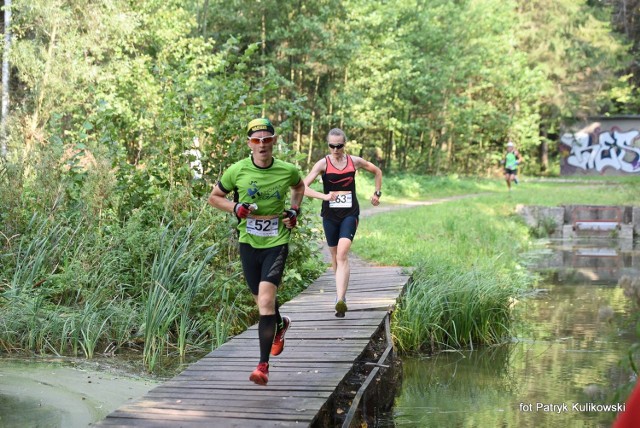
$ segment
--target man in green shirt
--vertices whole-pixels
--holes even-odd
[[[251,156],[235,163],[225,172],[210,194],[208,201],[213,207],[235,214],[239,221],[238,226],[241,259],[245,278],[257,304],[260,316],[258,327],[260,350],[260,362],[250,376],[250,380],[259,385],[266,385],[268,381],[269,355],[279,355],[284,347],[284,336],[291,323],[289,317],[281,317],[276,299],[277,288],[280,284],[287,256],[291,229],[296,226],[299,208],[304,195],[305,185],[299,172],[295,165],[276,159],[272,155],[277,136],[271,122],[265,118],[251,120],[247,127],[248,145],[252,152]],[[285,210],[285,196],[291,189],[290,208]],[[227,198],[227,193],[234,192],[233,201]]]
[[[518,183],[517,178],[517,170],[518,164],[522,163],[523,160],[519,152],[515,148],[513,141],[509,141],[506,148],[507,152],[503,160],[504,164],[504,174],[507,185],[510,192],[511,190],[511,182]]]

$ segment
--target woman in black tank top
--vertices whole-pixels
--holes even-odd
[[[346,297],[350,274],[349,251],[357,229],[360,211],[356,192],[355,175],[357,170],[361,168],[375,174],[375,191],[371,198],[371,204],[377,206],[381,197],[382,171],[376,166],[360,157],[348,155],[344,151],[347,139],[345,133],[337,128],[333,128],[327,136],[328,146],[331,153],[316,163],[304,180],[306,186],[305,195],[323,200],[321,213],[325,235],[331,257],[332,267],[335,274],[336,286],[336,293],[335,316],[344,317],[347,310]],[[320,174],[322,178],[323,193],[313,190],[309,186]]]

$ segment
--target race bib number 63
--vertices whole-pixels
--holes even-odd
[[[352,208],[352,193],[349,191],[343,191],[341,192],[336,192],[336,201],[330,201],[329,204],[330,208]]]

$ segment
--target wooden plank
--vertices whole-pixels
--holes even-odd
[[[352,369],[353,365],[363,354],[375,332],[379,330],[390,307],[394,306],[408,279],[406,269],[391,267],[373,267],[362,264],[352,265],[348,299],[349,310],[344,318],[336,318],[334,314],[335,298],[335,277],[329,270],[297,297],[281,306],[281,314],[292,317],[293,325],[287,333],[285,350],[280,356],[271,357],[269,382],[267,386],[257,386],[247,379],[259,360],[259,348],[257,326],[253,326],[191,365],[180,374],[148,392],[145,396],[128,403],[99,422],[97,426],[144,427],[271,427],[308,426]]]
[[[217,354],[214,354],[209,357],[205,357],[190,366],[183,373],[197,372],[201,370],[205,371],[214,370],[222,370],[223,367],[237,367],[242,367],[248,364],[255,364],[255,357],[235,358],[224,361],[224,358],[219,358]],[[319,368],[343,369],[347,366],[351,366],[352,361],[344,363],[335,360],[329,361],[319,361],[314,363],[312,368],[308,363],[301,362],[295,359],[280,358],[281,356],[275,357],[271,357],[271,365],[283,369],[305,369],[309,370]]]
[[[306,420],[300,421],[293,421],[271,420],[267,418],[260,420],[258,424],[255,419],[241,418],[225,418],[209,419],[204,421],[196,420],[181,420],[179,421],[156,418],[137,418],[122,416],[115,419],[110,415],[108,418],[101,422],[100,425],[115,427],[142,427],[165,428],[213,428],[237,428],[258,427],[263,428],[298,427],[307,425],[311,422]]]
[[[234,402],[224,402],[224,411],[231,411],[236,413],[243,412],[245,415],[270,413],[275,418],[279,418],[280,415],[295,414],[299,415],[321,407],[326,402],[326,397],[318,398],[307,398],[294,402],[290,400],[280,400],[278,407],[274,408],[272,400],[262,399],[243,398],[238,397]],[[126,406],[119,409],[120,411],[128,413],[144,412],[147,408],[154,408],[178,411],[183,410],[191,410],[195,411],[206,410],[219,410],[221,405],[214,401],[198,400],[181,400],[177,402],[160,402],[154,401],[147,404],[143,402],[132,406]],[[313,417],[316,413],[307,415]]]
[[[275,415],[293,413],[305,411],[308,408],[318,408],[322,406],[326,400],[326,397],[309,398],[307,397],[300,399],[293,400],[281,399],[275,400],[269,397],[262,396],[260,397],[237,397],[232,401],[227,400],[224,404],[224,410],[230,410],[235,412],[244,411],[248,414],[253,413],[264,413],[269,412]],[[132,409],[147,408],[185,410],[219,410],[221,404],[214,398],[208,396],[205,398],[191,398],[178,400],[166,399],[142,400],[133,405],[121,407],[120,410],[125,411],[132,411]]]
[[[335,339],[337,333],[341,339],[368,339],[375,331],[373,328],[369,329],[363,329],[347,331],[343,331],[339,329],[327,330],[320,329],[316,330],[309,329],[304,331],[293,329],[289,332],[287,332],[286,338],[297,339],[324,339],[331,340]],[[218,348],[222,351],[222,348]],[[255,339],[257,342],[257,337]]]
[[[326,400],[326,397],[311,398],[307,397],[300,399],[293,400],[279,399],[276,401],[269,397],[261,396],[263,397],[237,397],[232,401],[227,400],[223,405],[225,410],[232,410],[236,412],[241,410],[250,413],[259,413],[272,412],[275,414],[291,413],[309,408],[318,408],[322,406]],[[167,409],[188,410],[214,409],[221,404],[215,401],[216,397],[207,396],[206,398],[192,398],[176,400],[166,398],[162,399],[146,400],[138,402],[135,406],[121,408],[120,410],[129,411],[138,407],[150,408],[148,407]]]
[[[302,419],[311,420],[315,415],[309,414],[313,411],[301,412],[298,414],[285,414],[274,417],[267,413],[256,414],[249,414],[242,412],[228,412],[221,410],[217,411],[213,410],[191,410],[159,409],[149,408],[143,409],[126,406],[124,410],[116,410],[109,416],[116,417],[121,417],[145,419],[158,419],[179,422],[197,422],[214,421],[219,418],[240,418],[250,420],[275,419],[285,421],[299,421]],[[130,409],[135,411],[127,411],[126,409]]]
[[[292,371],[286,372],[270,370],[269,385],[281,385],[286,384],[306,389],[308,386],[319,386],[326,385],[330,386],[334,382],[334,378],[342,379],[344,377],[342,373],[338,373],[334,371],[326,371],[324,372],[312,370],[304,371]],[[237,371],[224,371],[220,372],[210,372],[206,374],[199,374],[191,376],[179,376],[165,383],[167,387],[176,387],[185,386],[190,387],[192,382],[196,382],[203,387],[208,387],[219,388],[220,384],[239,383],[245,383],[249,376],[250,371],[247,371],[245,376]]]
[[[298,362],[298,366],[287,365],[283,365],[270,361],[270,372],[276,373],[291,373],[306,372],[316,370],[321,373],[323,369],[318,367],[324,362],[310,362],[303,359],[291,360],[291,363]],[[242,361],[243,360],[225,362],[221,369],[216,368],[212,370],[225,372],[232,372],[236,374],[238,378],[244,379],[244,374],[249,375],[255,367],[257,361],[257,357],[250,360]],[[342,371],[353,366],[353,361],[334,361],[332,367],[326,366],[325,370],[330,371]],[[204,373],[208,373],[212,371],[208,366],[204,366],[200,369],[181,373],[180,378],[185,377],[185,378],[198,376]],[[177,379],[180,377],[176,377],[172,379]]]
[[[289,334],[295,331],[325,331],[333,333],[340,331],[351,331],[353,332],[365,329],[368,330],[375,329],[383,323],[380,319],[356,319],[351,322],[351,319],[339,318],[334,321],[325,323],[319,325],[315,322],[307,321],[293,322],[291,327],[287,332],[286,339],[289,339]],[[240,340],[240,338],[251,338],[257,341],[258,335],[258,328],[254,326],[234,338],[234,340]],[[378,317],[383,317],[383,314],[378,314]],[[223,347],[217,348],[222,349]]]
[[[163,428],[213,428],[241,428],[254,427],[258,426],[255,420],[237,418],[221,419],[212,422],[211,420],[205,422],[191,421],[182,421],[177,425],[175,421],[155,420],[147,420],[123,418],[114,419],[109,417],[100,423],[101,426],[106,426],[123,428],[128,427]],[[299,427],[301,426],[299,422],[262,420],[259,424],[260,428],[280,428]]]
[[[234,402],[239,399],[245,399],[250,391],[238,389],[227,390],[208,388],[199,388],[195,387],[187,390],[183,388],[163,388],[159,390],[151,390],[145,397],[145,399],[155,400],[160,399],[182,400],[197,399],[204,397],[219,398],[226,398],[227,402]],[[334,392],[312,390],[291,392],[284,392],[267,388],[262,388],[259,396],[269,400],[283,400],[287,399],[294,402],[301,399],[312,399],[316,398],[325,400]]]

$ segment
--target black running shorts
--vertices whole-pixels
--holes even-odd
[[[323,218],[323,226],[328,247],[337,247],[340,238],[347,238],[353,241],[358,225],[358,216],[349,216],[339,221]]]
[[[271,248],[257,249],[246,243],[240,243],[240,254],[244,275],[248,285],[253,295],[258,295],[260,281],[266,281],[278,286],[280,285],[284,270],[285,264],[288,254],[288,243]]]

